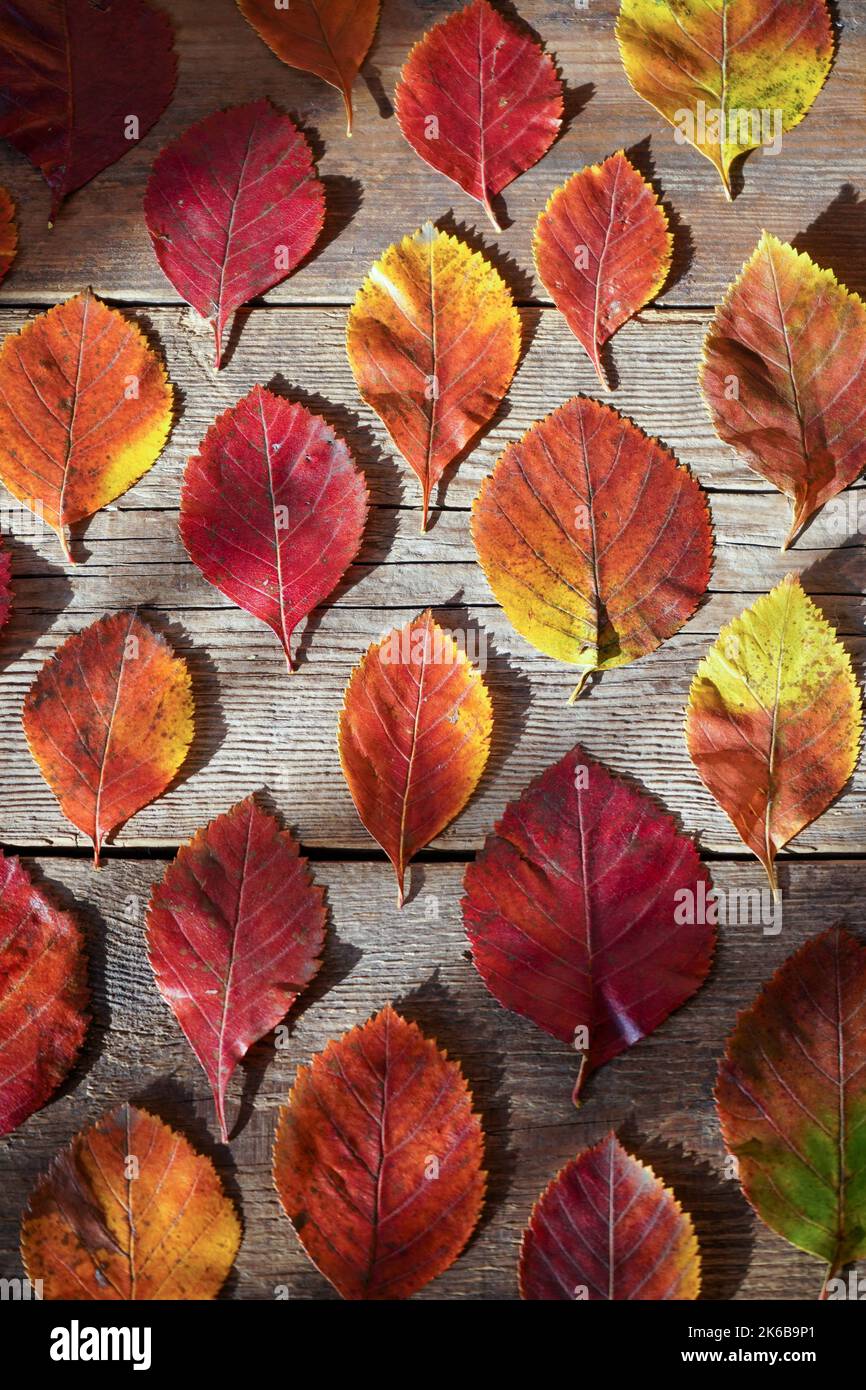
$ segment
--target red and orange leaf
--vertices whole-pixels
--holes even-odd
[[[170,1301],[215,1299],[228,1276],[240,1244],[241,1230],[238,1217],[210,1160],[192,1148],[186,1139],[149,1113],[126,1103],[77,1135],[57,1157],[32,1194],[20,1228],[22,1258],[30,1282],[42,1281],[42,1296],[47,1300]]]
[[[352,87],[371,45],[378,21],[381,0],[294,0],[278,7],[273,0],[237,0],[241,13],[270,49],[288,66],[316,75],[342,93],[347,119],[347,136],[352,134]]]
[[[190,558],[210,583],[273,630],[282,644],[290,671],[292,667],[291,638],[297,624],[331,593],[359,551],[367,514],[367,486],[348,448],[321,417],[256,385],[246,397],[222,414],[210,428],[198,453],[187,464],[181,495],[180,533]]]
[[[584,1301],[628,1300],[696,1300],[700,1289],[700,1255],[692,1220],[650,1167],[628,1154],[612,1132],[598,1144],[585,1151],[563,1168],[537,1201],[522,1240],[520,1259],[520,1286],[523,1299]]]
[[[347,320],[348,357],[361,395],[383,420],[394,443],[421,481],[423,504],[422,530],[426,528],[431,491],[448,467],[462,455],[494,415],[508,389],[520,358],[521,322],[508,287],[487,259],[460,241],[427,223],[415,234],[390,247],[373,267],[359,292]]]
[[[507,448],[474,501],[471,524],[476,550],[494,594],[517,631],[544,654],[583,668],[571,701],[575,701],[591,672],[612,669],[652,652],[682,627],[695,611],[709,583],[712,554],[712,534],[706,498],[699,484],[673,454],[612,408],[588,398],[574,397]]]
[[[665,213],[653,190],[621,150],[600,164],[589,166],[576,173],[552,194],[536,225],[533,250],[538,275],[592,361],[602,387],[609,387],[600,351],[617,330],[661,291],[671,266],[672,240]]]
[[[324,891],[313,884],[307,860],[300,856],[298,842],[249,797],[212,821],[183,846],[152,893],[147,916],[148,954],[160,992],[174,1014],[209,1079],[224,1143],[228,1138],[224,1107],[227,1089],[236,1065],[253,1045],[278,1024],[319,969],[325,931]]]
[[[173,412],[173,392],[162,363],[134,322],[102,303],[89,290],[32,319],[17,333],[8,335],[0,347],[0,480],[16,499],[23,502],[55,530],[70,563],[69,529],[127,491],[157,460],[169,435]]]
[[[10,616],[13,593],[11,578],[11,557],[0,539],[0,630],[4,626]]]
[[[400,629],[394,629],[377,644],[373,644],[352,673],[341,710],[338,735],[341,764],[360,819],[393,863],[397,878],[399,906],[403,904],[405,869],[416,852],[430,843],[459,814],[477,786],[488,757],[492,723],[491,701],[482,677],[449,633],[437,626],[429,610]]]
[[[48,1100],[69,1072],[80,1049],[89,1024],[84,934],[71,914],[58,910],[40,888],[36,887],[18,859],[0,854],[0,1136],[10,1133]]]
[[[281,1202],[311,1260],[346,1300],[406,1299],[455,1262],[478,1222],[486,1185],[481,1125],[460,1067],[388,1005],[379,1014],[332,1043],[307,1066],[300,1069],[287,1105],[281,1110],[274,1149],[274,1180]]]
[[[175,289],[214,327],[217,369],[221,366],[226,325],[240,305],[272,288],[292,273],[312,249],[323,227],[325,204],[324,186],[318,178],[308,142],[289,117],[276,111],[266,99],[217,112],[188,129],[157,156],[145,193],[144,216],[159,265]]]
[[[466,869],[463,915],[475,965],[492,994],[504,1005],[575,1048],[580,1057],[575,1102],[587,1075],[647,1035],[696,992],[709,973],[714,946],[715,907],[709,875],[692,842],[651,799],[611,773],[578,746],[532,782],[517,801],[509,805],[473,864]]]
[[[0,88],[5,96],[0,106],[0,134],[42,172],[51,192],[51,222],[64,199],[135,147],[159,118],[173,94],[176,72],[172,25],[165,13],[142,0],[119,0],[98,4],[90,0],[0,0]]]
[[[93,842],[96,866],[104,839],[166,790],[186,758],[193,735],[193,708],[189,670],[161,636],[153,632],[134,612],[108,615],[67,639],[41,669],[24,700],[23,723],[30,751],[67,818]]]
[[[765,867],[772,890],[776,891],[775,856],[840,794],[856,766],[862,727],[862,699],[847,652],[793,573],[724,628],[697,670],[690,691],[685,731],[688,750],[700,776],[745,843]]]
[[[17,255],[18,239],[15,217],[15,208],[12,198],[6,189],[0,185],[0,282],[4,279]]]
[[[809,257],[765,232],[752,256],[718,308],[707,333],[701,377],[703,390],[717,434],[743,456],[748,465],[792,500],[792,524],[783,551],[821,507],[855,480],[866,466],[866,431],[863,422],[866,387],[866,304],[837,281],[832,271],[819,268]]]
[[[761,1219],[792,1244],[824,1261],[828,1267],[822,1297],[842,1267],[866,1257],[866,1031],[863,1024],[866,1007],[866,948],[844,930],[833,929],[806,943],[782,965],[750,1008],[741,1013],[719,1068],[716,1096],[724,1142],[736,1159],[744,1192]]]
[[[472,0],[469,5],[435,25],[410,52],[396,89],[396,114],[403,134],[419,155],[483,205],[496,231],[501,231],[491,200],[543,157],[558,135],[563,111],[562,87],[553,62],[527,30],[508,21],[486,0]]]

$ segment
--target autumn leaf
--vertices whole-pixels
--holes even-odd
[[[651,1032],[699,989],[709,971],[714,944],[715,908],[710,879],[690,839],[677,830],[674,820],[629,783],[617,778],[578,746],[529,784],[518,800],[509,805],[464,878],[463,915],[475,965],[491,993],[505,1006],[576,1049],[580,1058],[575,1103],[588,1074]]]
[[[737,158],[762,144],[776,149],[783,133],[792,130],[808,113],[830,70],[835,50],[832,26],[825,0],[790,0],[767,6],[756,5],[754,0],[723,0],[722,5],[701,0],[678,0],[675,6],[651,0],[622,0],[616,29],[623,65],[632,88],[676,128],[678,141],[690,143],[712,162],[721,176],[727,197],[731,197],[731,167]]]
[[[431,491],[448,467],[463,453],[494,415],[511,383],[520,356],[521,322],[506,283],[485,257],[428,223],[415,234],[390,247],[370,271],[348,316],[347,339],[348,357],[361,395],[383,420],[395,445],[421,481],[423,500],[422,530],[426,528]]]
[[[0,108],[0,134],[42,172],[51,192],[51,223],[65,198],[134,148],[163,113],[174,91],[176,72],[172,26],[166,14],[142,0],[111,0],[111,4],[97,4],[90,0],[62,0],[61,4],[40,0],[4,0],[0,5],[0,87],[6,96]]]
[[[717,310],[705,339],[701,380],[704,394],[717,434],[743,456],[750,467],[784,493],[792,502],[792,523],[783,551],[818,510],[857,478],[866,466],[866,436],[862,428],[863,398],[866,391],[866,304],[806,256],[764,232],[757,248]]]
[[[288,66],[316,75],[342,93],[347,117],[347,136],[352,134],[352,86],[371,45],[378,21],[381,0],[324,0],[292,0],[288,5],[277,7],[272,0],[237,0],[241,13],[269,48]]]
[[[349,449],[321,417],[256,385],[246,397],[222,414],[210,428],[197,454],[187,464],[181,496],[180,533],[188,554],[205,578],[235,603],[269,626],[281,641],[291,671],[291,638],[297,624],[331,593],[359,551],[367,514],[367,487]]]
[[[172,424],[173,392],[162,363],[134,322],[102,303],[88,290],[37,316],[16,333],[7,336],[0,347],[0,480],[16,499],[23,502],[54,529],[70,564],[69,527],[117,499],[150,469],[162,451]]]
[[[653,651],[681,628],[696,609],[709,583],[713,540],[706,499],[698,483],[673,454],[611,408],[588,398],[574,397],[507,447],[474,501],[471,525],[475,547],[493,593],[517,631],[544,654],[583,668],[570,702],[576,700],[591,672],[612,669]]]
[[[700,1255],[692,1221],[675,1197],[649,1167],[627,1153],[613,1132],[598,1144],[586,1150],[564,1167],[536,1202],[522,1240],[520,1256],[520,1286],[523,1299],[584,1301],[624,1300],[695,1300],[700,1291]]]
[[[30,751],[68,820],[93,841],[96,866],[104,839],[166,790],[187,756],[193,733],[193,711],[190,676],[185,662],[134,613],[119,613],[104,617],[66,640],[43,666],[24,700],[23,723]]]
[[[403,906],[405,869],[416,852],[430,843],[459,814],[474,791],[487,762],[492,725],[492,707],[484,681],[452,636],[436,624],[429,610],[400,629],[394,629],[377,644],[373,644],[351,674],[340,715],[338,737],[341,765],[360,819],[391,860],[397,877],[399,906]]]
[[[237,308],[283,281],[311,251],[322,229],[325,209],[324,185],[318,179],[308,142],[289,117],[277,112],[266,99],[217,112],[191,127],[161,152],[154,164],[144,199],[145,219],[159,264],[171,284],[194,309],[212,324],[215,336],[217,370],[223,362],[225,328]]]
[[[603,388],[610,389],[601,357],[601,349],[621,326],[660,292],[670,270],[672,239],[664,211],[653,190],[621,150],[599,165],[588,166],[570,177],[550,198],[536,225],[533,248],[537,274],[591,360]]]
[[[769,1227],[798,1248],[818,1257],[828,1265],[822,1297],[842,1267],[866,1256],[866,1036],[862,1025],[866,1000],[866,949],[849,933],[835,928],[806,943],[782,965],[750,1008],[741,1013],[719,1068],[716,1097],[724,1141],[737,1160],[739,1176],[749,1202]]]
[[[0,539],[0,630],[9,619],[13,595],[11,577],[11,558]]]
[[[862,701],[848,654],[807,594],[793,573],[724,628],[698,668],[690,690],[685,732],[689,753],[703,782],[732,822],[743,841],[765,867],[772,890],[778,891],[774,863],[777,853],[818,816],[843,789],[856,765],[862,727]]]
[[[31,1284],[41,1280],[43,1298],[50,1300],[206,1300],[216,1298],[230,1271],[242,1236],[239,1220],[210,1160],[192,1148],[186,1139],[147,1111],[125,1104],[76,1136],[69,1147],[60,1153],[32,1194],[21,1225],[21,1255]]]
[[[281,1202],[311,1260],[346,1300],[406,1299],[454,1263],[477,1225],[485,1190],[482,1129],[460,1067],[388,1005],[378,1015],[329,1044],[308,1066],[300,1068],[287,1105],[280,1112],[274,1151],[274,1180]]]
[[[16,256],[18,243],[17,229],[15,219],[15,208],[12,198],[6,189],[0,185],[0,282],[4,279],[10,268]]]
[[[325,930],[324,892],[314,884],[296,840],[250,797],[215,819],[183,846],[153,890],[147,914],[148,954],[160,993],[174,1014],[204,1070],[213,1091],[223,1142],[228,1141],[224,1100],[236,1065],[252,1046],[276,1026],[318,971]]]
[[[395,92],[395,110],[404,136],[424,161],[451,179],[482,204],[496,231],[501,231],[491,199],[542,158],[558,135],[563,111],[562,87],[553,62],[527,30],[505,20],[486,0],[475,0],[434,26],[410,51]]]
[[[43,890],[34,885],[19,859],[0,854],[0,1137],[10,1133],[48,1100],[70,1071],[87,1031],[89,1018],[86,1012],[89,997],[83,933],[72,915],[57,909]]]

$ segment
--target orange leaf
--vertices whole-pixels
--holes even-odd
[[[54,529],[70,562],[68,527],[104,507],[130,488],[154,463],[166,442],[172,421],[173,394],[164,367],[136,324],[100,302],[89,290],[38,316],[0,346],[0,481]]]
[[[392,630],[380,643],[372,645],[351,676],[340,716],[338,738],[342,767],[360,819],[390,858],[397,876],[399,906],[403,904],[405,868],[415,853],[435,839],[463,808],[478,783],[487,760],[492,723],[491,702],[483,680],[451,636],[436,624],[429,610],[402,628]]]
[[[272,51],[288,66],[317,75],[342,93],[347,117],[347,135],[351,135],[353,118],[351,89],[372,42],[379,16],[380,0],[323,0],[290,0],[289,4],[278,8],[272,0],[237,0],[241,13]]]
[[[4,279],[16,255],[18,243],[14,203],[9,193],[4,187],[0,186],[0,282]]]
[[[415,234],[390,247],[370,271],[348,316],[347,343],[349,359],[361,395],[383,420],[394,443],[421,481],[423,497],[422,530],[426,528],[430,493],[443,474],[491,420],[511,382],[520,355],[521,323],[506,283],[484,257],[428,222]]]
[[[88,1000],[83,934],[73,915],[58,910],[41,889],[34,885],[19,859],[0,854],[0,1135],[8,1134],[47,1101],[69,1072],[86,1034],[89,1020],[85,1012]]]
[[[281,1110],[274,1149],[274,1181],[283,1206],[310,1258],[346,1300],[406,1299],[454,1263],[477,1224],[485,1189],[482,1129],[459,1065],[388,1006],[377,1015],[331,1044],[306,1067],[300,1069],[287,1106]]]
[[[208,1300],[216,1297],[230,1271],[240,1243],[240,1222],[210,1160],[194,1150],[184,1137],[147,1112],[126,1104],[77,1135],[54,1162],[31,1196],[21,1227],[22,1259],[30,1282],[42,1281],[43,1297],[50,1300]]]
[[[185,661],[173,655],[167,643],[131,612],[104,617],[66,640],[41,670],[24,700],[23,723],[30,750],[67,818],[93,841],[96,866],[105,837],[166,790],[186,757],[193,734],[193,709],[189,673]]]
[[[600,164],[589,166],[574,175],[552,194],[546,208],[539,216],[534,237],[534,256],[538,275],[592,361],[602,387],[609,387],[599,352],[617,330],[659,293],[669,273],[672,241],[664,211],[653,190],[626,157],[622,150]]]
[[[854,481],[866,466],[866,433],[863,426],[866,390],[866,304],[838,283],[832,271],[819,268],[809,257],[764,232],[756,250],[716,311],[705,340],[702,386],[716,430],[724,441],[734,446],[752,468],[792,501],[792,524],[783,551],[820,507]]]
[[[591,671],[611,669],[649,653],[680,629],[696,608],[709,583],[712,537],[706,498],[691,474],[672,454],[613,409],[589,398],[574,397],[505,450],[490,477],[484,482],[473,507],[472,532],[479,558],[494,594],[517,631],[546,655],[584,668],[573,702]]]

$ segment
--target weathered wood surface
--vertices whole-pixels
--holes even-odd
[[[484,211],[457,187],[427,167],[406,143],[391,112],[395,82],[412,44],[443,14],[459,6],[436,0],[385,0],[377,38],[356,88],[356,133],[347,141],[340,95],[325,84],[282,65],[247,25],[231,0],[163,0],[176,25],[179,79],[173,104],[140,145],[68,201],[53,230],[46,229],[49,201],[41,177],[21,158],[5,150],[0,157],[0,175],[22,207],[23,249],[19,263],[0,291],[5,302],[50,302],[91,282],[99,292],[142,303],[175,302],[177,297],[157,266],[141,217],[141,199],[152,161],[163,146],[192,123],[222,106],[267,96],[300,120],[312,140],[328,195],[328,220],[323,243],[295,275],[268,296],[269,302],[345,302],[353,297],[370,261],[393,240],[426,220],[452,215],[487,235]],[[673,129],[629,88],[613,33],[618,0],[592,0],[584,10],[569,0],[525,0],[516,7],[554,55],[568,87],[565,132],[545,158],[506,190],[501,201],[506,228],[498,243],[530,273],[532,228],[551,191],[575,170],[622,147],[632,148],[671,206],[677,232],[675,269],[664,303],[713,304],[753,248],[764,225],[787,241],[797,238],[858,290],[866,281],[862,242],[866,205],[861,195],[866,167],[866,120],[861,79],[866,61],[866,16],[861,0],[839,0],[841,35],[834,71],[806,120],[784,138],[779,156],[751,155],[742,170],[742,190],[731,207],[711,164],[689,147],[675,143]]]
[[[63,1094],[0,1146],[0,1269],[17,1273],[17,1220],[29,1191],[58,1148],[106,1109],[128,1097],[152,1108],[214,1158],[243,1215],[244,1241],[228,1295],[269,1300],[281,1285],[294,1298],[332,1296],[328,1286],[307,1261],[270,1185],[270,1155],[277,1110],[284,1102],[297,1066],[390,999],[463,1065],[486,1129],[489,1193],[480,1230],[456,1265],[420,1295],[426,1298],[514,1298],[519,1237],[536,1197],[563,1163],[615,1126],[630,1149],[652,1164],[675,1190],[696,1221],[704,1264],[704,1295],[711,1298],[815,1298],[823,1276],[819,1262],[794,1250],[754,1218],[727,1171],[711,1096],[717,1060],[739,1012],[788,953],[816,931],[843,918],[855,929],[866,930],[866,865],[829,862],[791,870],[780,933],[766,936],[757,920],[724,928],[709,985],[652,1035],[591,1078],[579,1112],[569,1100],[575,1073],[575,1053],[494,1003],[471,965],[459,913],[462,869],[429,864],[416,877],[414,898],[398,914],[387,866],[314,863],[317,881],[326,885],[331,919],[323,969],[303,1002],[291,1015],[287,1046],[259,1045],[232,1082],[229,1114],[242,1120],[228,1147],[216,1143],[212,1100],[203,1074],[156,990],[143,952],[143,919],[151,884],[163,872],[163,864],[113,862],[97,873],[84,863],[44,859],[37,866],[59,898],[80,912],[89,934],[94,1024],[82,1058]],[[752,874],[744,865],[713,865],[715,885],[726,890],[751,886]]]
[[[710,1093],[717,1059],[737,1013],[786,954],[812,933],[840,918],[866,930],[866,774],[860,769],[838,804],[795,842],[781,869],[785,914],[782,934],[767,937],[755,923],[725,927],[710,987],[661,1029],[592,1080],[580,1113],[570,1103],[575,1056],[492,1001],[468,961],[459,911],[463,857],[478,846],[509,798],[576,741],[659,796],[712,856],[717,885],[763,888],[760,866],[739,856],[742,846],[690,767],[681,735],[682,712],[694,668],[719,626],[794,568],[844,637],[861,677],[866,656],[866,490],[853,488],[817,519],[787,557],[777,553],[788,505],[714,436],[696,384],[700,348],[712,306],[754,246],[762,225],[808,250],[856,290],[866,290],[866,105],[866,10],[860,0],[842,0],[840,53],[827,88],[776,159],[751,155],[735,205],[726,205],[715,171],[627,88],[612,33],[616,1],[520,0],[519,9],[556,55],[569,86],[569,125],[547,158],[504,193],[508,228],[496,239],[478,206],[414,156],[386,108],[408,47],[448,8],[437,0],[384,0],[385,17],[357,93],[357,134],[346,142],[338,93],[278,63],[245,24],[231,0],[164,0],[177,25],[180,79],[176,101],[140,147],[70,200],[52,233],[45,229],[48,195],[39,177],[17,155],[0,150],[0,176],[21,203],[22,256],[0,293],[0,336],[19,327],[35,309],[85,285],[131,306],[164,354],[180,403],[167,452],[141,484],[77,533],[77,567],[64,565],[54,537],[27,534],[26,517],[0,502],[0,527],[13,554],[16,605],[0,646],[0,838],[5,846],[40,847],[39,873],[88,925],[95,1022],[83,1059],[59,1097],[0,1145],[0,1276],[18,1273],[17,1226],[27,1194],[53,1154],[79,1127],[127,1096],[151,1106],[215,1158],[242,1211],[246,1237],[227,1297],[329,1297],[329,1289],[303,1256],[269,1184],[273,1123],[299,1063],[391,998],[464,1063],[487,1128],[491,1191],[481,1230],[462,1259],[423,1298],[514,1298],[517,1242],[533,1201],[561,1164],[612,1126],[672,1184],[699,1224],[707,1297],[813,1298],[822,1272],[755,1221],[725,1169]],[[717,558],[708,599],[682,633],[649,659],[602,677],[573,710],[564,704],[575,675],[536,653],[511,630],[474,562],[467,508],[502,447],[575,391],[600,394],[587,359],[534,281],[530,245],[533,222],[552,188],[581,164],[635,144],[644,169],[650,160],[676,220],[675,272],[660,304],[618,333],[609,356],[618,390],[603,396],[675,450],[710,492]],[[317,879],[327,885],[332,920],[324,970],[292,1019],[289,1046],[259,1045],[232,1095],[244,1099],[238,1136],[227,1149],[217,1144],[209,1088],[156,990],[143,952],[143,913],[151,884],[173,848],[213,815],[260,788],[313,852]],[[181,471],[212,419],[258,381],[307,401],[345,434],[369,480],[372,508],[362,553],[331,601],[302,629],[300,671],[290,679],[273,636],[211,589],[185,557],[175,529]],[[344,351],[345,311],[374,256],[406,230],[445,215],[495,259],[522,308],[525,356],[494,426],[440,488],[429,534],[419,537],[418,486],[357,394]],[[139,215],[144,179],[162,143],[218,106],[267,95],[298,116],[312,136],[328,190],[329,216],[322,247],[260,307],[238,314],[224,371],[213,371],[211,331],[182,305],[158,269]],[[63,638],[106,610],[136,604],[191,661],[197,704],[197,740],[178,786],[124,829],[99,875],[68,851],[79,842],[28,756],[19,719],[22,698],[40,665]],[[366,645],[428,604],[482,656],[496,711],[492,756],[476,797],[435,846],[442,861],[413,865],[409,905],[398,915],[390,872],[357,819],[340,772],[333,735],[344,685]],[[145,845],[162,856],[157,862],[123,855]]]

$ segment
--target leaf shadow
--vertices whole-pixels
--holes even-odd
[[[722,1178],[709,1162],[690,1153],[681,1145],[668,1142],[643,1131],[634,1117],[629,1117],[619,1128],[619,1138],[628,1152],[651,1166],[656,1175],[673,1193],[693,1222],[701,1256],[701,1301],[729,1301],[734,1297],[746,1277],[755,1241],[755,1217],[736,1180]]]
[[[394,114],[394,106],[385,89],[381,76],[380,68],[368,58],[362,66],[360,75],[365,84],[376,107],[381,119],[391,119]],[[374,46],[377,40],[374,36]]]
[[[866,295],[866,199],[852,183],[846,181],[832,201],[792,242],[794,249],[807,254],[823,268],[831,269],[848,289],[862,296]]]
[[[492,1034],[486,1025],[454,999],[452,992],[441,980],[438,966],[426,981],[394,1002],[396,1011],[415,1024],[460,1066],[472,1096],[473,1108],[480,1118],[484,1143],[483,1161],[488,1173],[487,1189],[478,1223],[458,1259],[469,1250],[508,1196],[515,1176],[517,1157],[510,1140],[511,1101],[504,1084],[506,1075],[505,1054],[494,1043]]]
[[[12,602],[8,621],[0,631],[0,670],[5,670],[33,650],[40,638],[50,631],[58,617],[67,607],[74,597],[74,588],[64,566],[45,558],[35,547],[15,536],[4,535],[3,540],[11,559]],[[33,587],[34,596],[43,594],[45,585],[49,584],[58,595],[56,610],[41,608],[22,600],[22,584]]]

